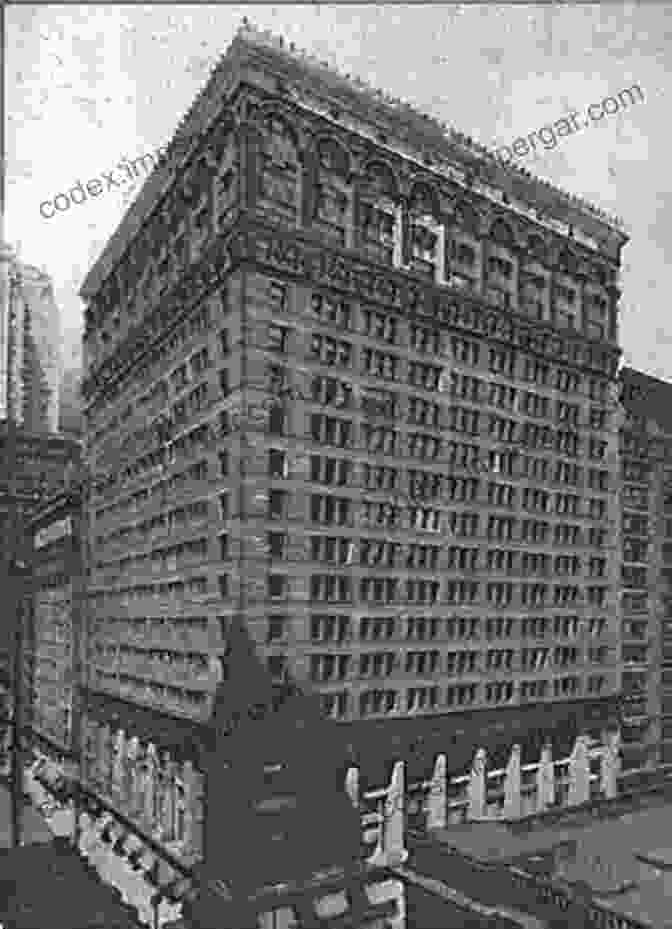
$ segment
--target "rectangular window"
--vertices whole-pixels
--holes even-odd
[[[268,596],[273,599],[283,598],[287,595],[288,580],[285,575],[272,573],[268,577]]]
[[[287,456],[284,450],[271,449],[268,454],[269,458],[269,476],[273,478],[283,478],[287,476]]]
[[[269,350],[285,354],[287,350],[287,329],[275,324],[270,324],[268,331],[268,340],[267,347]]]

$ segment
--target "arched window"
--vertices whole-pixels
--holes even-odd
[[[428,183],[418,182],[413,186],[409,200],[408,223],[408,260],[412,270],[432,279],[443,280],[444,229],[438,222],[438,198],[433,188]]]
[[[346,245],[347,228],[352,196],[349,183],[350,169],[350,156],[339,143],[332,139],[324,139],[317,143],[317,167],[313,217],[313,222],[327,239],[331,239],[340,245]]]
[[[508,224],[504,220],[498,219],[493,222],[491,229],[491,237],[494,242],[503,246],[510,248],[513,246],[514,242],[513,232]]]
[[[372,162],[366,168],[360,194],[359,213],[359,234],[364,251],[371,257],[386,264],[393,264],[396,250],[400,241],[399,219],[397,213],[397,187],[395,178],[389,166],[381,162]]]
[[[268,113],[262,123],[262,138],[260,150],[259,183],[259,209],[277,221],[295,223],[298,206],[298,144],[295,134],[287,122],[278,114]]]

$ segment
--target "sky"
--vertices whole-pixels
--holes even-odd
[[[672,279],[672,176],[670,156],[672,129],[672,3],[535,4],[332,5],[179,5],[165,2],[145,5],[10,5],[6,10],[6,210],[3,235],[24,261],[42,267],[52,276],[62,315],[65,359],[77,356],[84,307],[76,291],[137,192],[130,183],[44,219],[39,204],[114,169],[125,158],[136,158],[167,142],[245,16],[339,69],[410,103],[492,148],[503,146],[630,87],[637,84],[645,97],[545,150],[539,145],[518,164],[623,219],[631,240],[622,252],[621,340],[624,363],[672,381],[672,327],[668,301]]]

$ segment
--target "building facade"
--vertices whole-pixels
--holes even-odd
[[[623,760],[624,768],[654,768],[662,764],[672,764],[672,415],[672,384],[625,367],[621,373],[623,413],[621,434],[622,466],[622,563]]]
[[[29,688],[29,723],[36,738],[65,752],[73,750],[73,731],[76,720],[76,683],[81,671],[78,662],[84,582],[84,569],[81,544],[81,508],[78,498],[63,491],[44,502],[32,515],[30,528],[33,544],[32,573],[32,602],[24,646]]]
[[[0,421],[0,530],[3,540],[0,564],[0,587],[6,594],[9,607],[0,630],[0,687],[10,688],[10,658],[13,645],[12,605],[13,563],[18,560],[28,566],[28,578],[25,590],[28,616],[32,610],[33,586],[33,547],[31,523],[49,505],[48,501],[63,492],[66,474],[78,465],[81,447],[74,439],[55,434],[33,433],[13,428],[6,421]]]
[[[89,466],[112,474],[92,499],[90,688],[102,702],[118,700],[196,722],[208,718],[231,623],[241,618],[275,679],[296,678],[321,694],[325,712],[352,731],[353,751],[401,755],[418,733],[455,742],[457,732],[511,744],[536,731],[600,729],[613,717],[620,687],[617,397],[619,264],[626,237],[614,219],[518,169],[503,166],[471,140],[246,26],[237,36],[81,289],[86,305],[84,394]]]
[[[30,432],[54,432],[58,430],[60,378],[61,374],[59,310],[55,302],[51,279],[45,272],[19,261],[5,244],[0,249],[0,376],[2,383],[0,390],[0,418],[7,417],[10,404],[13,419]]]

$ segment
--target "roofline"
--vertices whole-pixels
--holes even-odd
[[[328,64],[286,42],[283,37],[256,28],[245,18],[231,42],[183,117],[166,148],[166,156],[153,169],[81,285],[78,295],[85,301],[94,295],[119,261],[162,194],[176,166],[186,160],[184,151],[179,153],[179,145],[186,140],[197,139],[222,111],[221,99],[231,94],[237,85],[235,70],[237,64],[242,64],[248,52],[270,56],[281,68],[288,65],[301,69],[306,76],[315,75],[337,92],[351,95],[351,107],[355,100],[365,105],[367,115],[357,114],[372,125],[371,108],[393,124],[402,120],[408,129],[427,139],[427,146],[457,158],[463,169],[465,156],[472,164],[465,167],[483,166],[495,171],[495,186],[502,176],[519,179],[556,198],[559,206],[570,209],[609,230],[610,235],[620,240],[621,248],[630,240],[622,220],[534,175],[520,166],[499,161],[493,151],[445,123],[409,104],[375,88],[358,78],[343,74]]]

